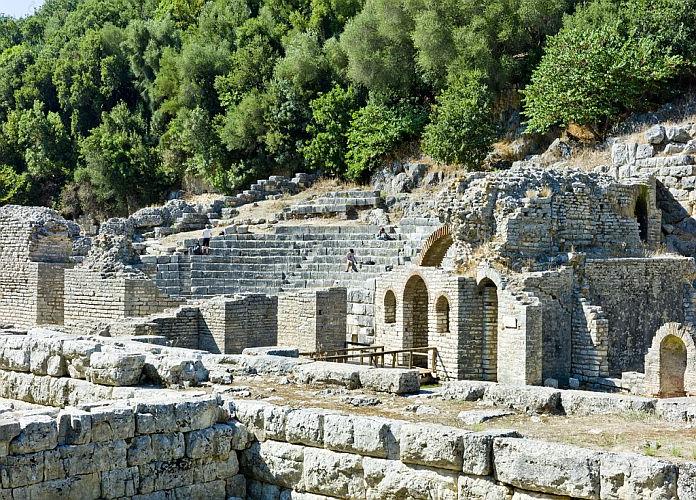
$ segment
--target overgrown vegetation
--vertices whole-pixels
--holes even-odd
[[[199,177],[223,192],[232,192],[261,176],[316,169],[340,178],[361,180],[405,143],[422,145],[422,149],[436,161],[478,168],[499,133],[496,123],[498,97],[526,87],[526,113],[534,130],[575,122],[599,129],[628,110],[665,97],[664,88],[693,71],[696,0],[662,0],[648,4],[641,0],[596,0],[575,11],[575,0],[495,0],[482,4],[456,0],[48,0],[34,15],[18,20],[0,16],[0,202],[52,205],[73,216],[87,212],[99,217],[121,214],[156,200],[187,177]]]

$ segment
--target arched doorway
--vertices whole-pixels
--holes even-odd
[[[685,395],[684,379],[687,362],[687,353],[685,344],[681,339],[673,335],[668,335],[662,341],[660,345],[660,395],[664,397],[679,397]]]
[[[479,285],[479,292],[481,299],[482,308],[481,312],[482,322],[482,354],[481,358],[482,366],[482,379],[488,381],[497,381],[497,351],[498,329],[498,303],[497,286],[490,279],[486,278]]]
[[[639,226],[639,236],[641,241],[646,242],[648,237],[648,217],[647,194],[645,190],[641,190],[641,194],[637,197],[634,210],[634,214]]]
[[[447,333],[450,331],[449,322],[449,318],[450,308],[448,299],[443,294],[436,300],[436,317],[437,333]]]
[[[403,335],[404,337],[404,348],[424,347],[428,347],[428,292],[426,284],[420,276],[414,275],[407,281],[404,291],[403,305],[404,327]],[[427,366],[427,357],[419,356],[414,358],[414,365],[419,366]]]

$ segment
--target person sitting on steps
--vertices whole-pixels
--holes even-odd
[[[212,234],[211,226],[210,225],[206,225],[206,226],[202,233],[202,239],[203,237],[202,246],[202,252],[205,256],[209,254],[209,247]]]
[[[355,255],[354,249],[350,249],[346,257],[346,261],[347,265],[345,272],[358,272],[357,266],[356,263],[357,263]]]

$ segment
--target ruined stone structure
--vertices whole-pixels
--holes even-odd
[[[278,326],[278,344],[297,346],[302,352],[328,351],[341,349],[345,348],[347,294],[345,288],[330,288],[322,290],[305,290],[280,294],[278,298],[278,316],[283,319]]]

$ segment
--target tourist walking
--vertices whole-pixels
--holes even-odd
[[[206,255],[209,254],[209,248],[210,242],[212,235],[212,229],[210,225],[206,225],[202,233],[202,253]]]
[[[345,272],[358,272],[357,266],[356,263],[357,263],[355,255],[354,249],[350,249],[347,255],[346,256],[346,264],[347,264]]]

